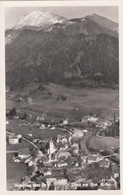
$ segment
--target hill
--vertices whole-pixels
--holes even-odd
[[[44,18],[36,17],[35,21],[32,21],[29,16],[25,18],[21,19],[13,28],[7,30],[5,34],[6,36],[6,48],[5,52],[6,58],[6,83],[14,89],[18,88],[22,88],[32,81],[35,82],[51,82],[67,86],[88,87],[109,87],[118,84],[119,78],[119,71],[118,64],[119,66],[118,53],[118,36],[117,31],[111,30],[110,26],[105,27],[94,19],[89,17],[85,17],[85,18],[68,20],[57,16],[52,16],[58,19],[52,22],[51,21],[52,17],[48,17],[45,21],[46,13]],[[44,21],[39,23],[38,21]]]

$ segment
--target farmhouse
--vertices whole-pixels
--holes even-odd
[[[63,125],[67,125],[68,123],[68,119],[64,119],[66,120],[63,120]]]
[[[98,120],[98,118],[93,117],[89,117],[91,118],[88,118],[88,122],[93,124],[97,124]]]
[[[60,162],[57,164],[58,168],[67,166],[68,165],[67,162],[64,162],[60,163]]]
[[[33,103],[33,99],[30,97],[27,98],[28,104],[32,104]]]
[[[29,154],[31,154],[29,149],[27,148],[23,149],[19,149],[18,156],[19,157],[22,159],[27,158],[31,155]]]
[[[41,129],[45,129],[46,128],[44,124],[42,124],[40,128]]]
[[[67,179],[63,178],[59,179],[57,179],[54,183],[55,186],[65,186],[67,183]]]
[[[86,164],[87,162],[87,158],[89,157],[85,156],[81,156],[80,159],[82,160],[82,164]]]
[[[88,156],[87,161],[88,164],[90,164],[98,162],[97,156],[93,155],[89,155],[91,156]]]
[[[48,170],[44,172],[44,176],[46,176],[51,175],[51,171],[49,170]]]
[[[19,140],[17,136],[11,136],[13,137],[9,137],[9,144],[18,144],[19,142]]]
[[[100,167],[102,167],[109,168],[110,164],[110,161],[107,159],[103,160],[101,160],[100,163]]]
[[[59,158],[64,157],[67,159],[70,155],[71,157],[71,154],[69,152],[65,151],[58,151],[57,157]]]

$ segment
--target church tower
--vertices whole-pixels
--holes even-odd
[[[52,154],[56,151],[56,149],[52,140],[52,138],[49,142],[49,161],[51,161]]]

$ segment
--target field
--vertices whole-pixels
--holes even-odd
[[[112,152],[113,154],[113,150],[118,149],[119,145],[119,139],[118,139],[111,137],[102,137],[94,136],[90,139],[89,140],[88,144],[87,142],[88,148],[88,149],[92,149],[98,151],[102,150]]]
[[[115,111],[115,115],[118,116],[119,114],[119,90],[115,89],[115,90],[105,88],[103,89],[98,88],[92,89],[81,89],[67,88],[60,85],[53,84],[49,83],[51,84],[45,86],[45,91],[35,90],[39,85],[40,84],[35,84],[27,86],[27,87],[20,91],[16,91],[11,93],[18,94],[21,96],[29,95],[30,89],[32,92],[29,97],[33,98],[32,99],[32,103],[28,103],[28,101],[25,101],[19,108],[23,109],[28,112],[37,112],[39,116],[43,114],[47,119],[54,120],[60,120],[66,118],[70,118],[68,119],[72,121],[76,121],[78,120],[84,115],[86,115],[92,112],[101,115],[101,117],[108,119],[112,119]],[[57,98],[62,95],[67,96],[67,100],[58,100]],[[7,97],[7,99],[7,104],[10,103],[10,99],[9,102]]]
[[[9,120],[9,125],[6,127],[7,131],[14,133],[21,133],[23,135],[27,134],[31,134],[35,137],[40,137],[42,139],[48,139],[56,137],[57,134],[63,135],[67,134],[65,135],[69,135],[69,133],[58,128],[54,129],[50,130],[52,129],[40,129],[36,127],[29,127],[28,125],[26,126],[19,126],[19,125],[24,123],[27,122],[22,120],[16,119],[12,119],[14,120]]]
[[[22,143],[18,144],[7,144],[6,149],[6,151],[10,151],[17,150],[21,149],[28,148],[32,145],[28,143],[23,141]]]
[[[20,183],[21,178],[27,175],[26,168],[25,164],[19,163],[14,163],[9,161],[10,157],[11,158],[13,154],[7,154],[7,190],[9,190],[9,191],[13,189],[15,183]]]
[[[102,150],[103,150],[109,153],[110,155],[110,153],[114,153],[114,150],[117,149],[118,149],[119,145],[119,139],[118,139],[111,137],[102,137],[94,135],[88,132],[89,133],[86,133],[84,137],[81,139],[80,143],[80,147],[81,149],[84,154],[88,154],[92,151],[93,153],[93,151],[100,152]]]

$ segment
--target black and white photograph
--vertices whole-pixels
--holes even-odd
[[[5,11],[4,15],[5,21],[5,102],[6,106],[5,110],[6,136],[6,191],[58,191],[99,190],[121,190],[120,173],[120,142],[119,87],[119,6],[50,6],[46,6],[17,6],[5,7]]]

